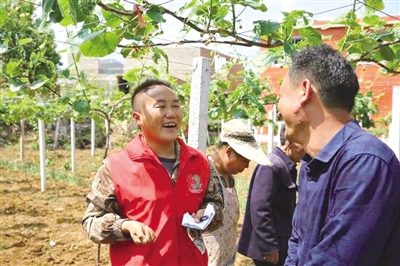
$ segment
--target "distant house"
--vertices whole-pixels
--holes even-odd
[[[87,77],[95,83],[100,85],[112,87],[117,85],[117,76],[125,74],[128,71],[135,68],[140,68],[144,65],[149,66],[155,66],[154,62],[151,55],[143,55],[140,59],[130,58],[116,59],[108,57],[106,58],[81,57],[79,64],[79,69],[85,73]],[[169,61],[169,74],[176,78],[179,83],[183,83],[190,82],[193,69],[193,60],[197,57],[203,57],[211,59],[211,76],[233,58],[227,55],[201,47],[179,45],[177,46],[162,47],[162,49],[168,57]],[[235,73],[240,70],[242,70],[242,65],[237,64],[230,71]],[[166,64],[160,59],[161,63],[157,64],[158,69],[165,68]],[[72,62],[72,58],[70,58],[68,62]]]
[[[385,117],[392,111],[392,102],[393,86],[400,86],[400,75],[388,74],[383,74],[380,67],[378,65],[371,63],[357,64],[356,71],[360,85],[360,92],[364,94],[365,92],[372,91],[373,93],[374,101],[378,104],[379,111],[375,118],[380,118]],[[332,36],[324,42],[336,48],[338,42],[344,35],[347,29],[343,26],[335,26],[327,28],[323,28],[327,21],[315,21],[313,27],[319,31],[323,36]],[[273,88],[274,92],[277,92],[281,82],[288,70],[288,69],[279,65],[271,66],[262,73],[262,77],[268,79],[271,88]],[[388,17],[384,18],[387,22],[387,27],[390,27],[394,24],[399,22],[400,16]],[[266,109],[271,110],[272,106],[267,106]],[[295,38],[301,38],[301,36],[295,36]]]

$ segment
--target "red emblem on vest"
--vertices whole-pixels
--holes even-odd
[[[201,193],[202,191],[202,185],[200,177],[196,174],[194,175],[189,175],[187,178],[188,183],[189,187],[189,191],[193,193]]]

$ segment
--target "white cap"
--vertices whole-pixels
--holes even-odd
[[[237,153],[249,160],[253,161],[258,164],[263,165],[272,165],[272,164],[268,157],[264,152],[258,145],[255,140],[253,132],[243,120],[237,119],[232,119],[224,124],[221,131],[220,136],[220,141],[228,143]]]

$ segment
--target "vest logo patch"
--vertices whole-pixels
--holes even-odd
[[[189,187],[189,191],[192,193],[201,193],[202,191],[202,185],[200,177],[196,174],[192,175],[189,175],[187,178],[188,183]]]

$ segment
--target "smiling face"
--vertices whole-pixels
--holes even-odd
[[[176,94],[171,89],[164,85],[154,85],[148,89],[137,94],[135,98],[135,105],[137,107],[133,113],[133,117],[137,125],[140,127],[147,142],[166,144],[172,143],[178,136],[183,116],[179,100]]]

